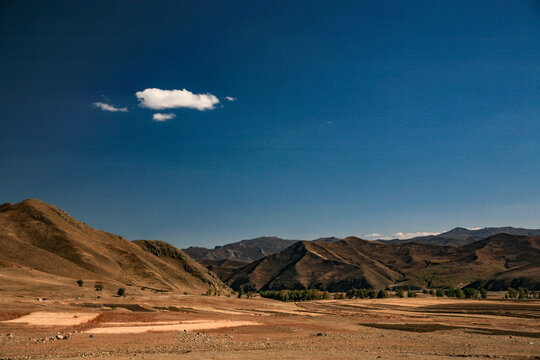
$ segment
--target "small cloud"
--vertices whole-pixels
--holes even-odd
[[[425,236],[437,235],[441,233],[429,232],[411,232],[405,233],[401,232],[397,232],[397,233],[392,234],[392,237],[387,237],[390,239],[394,238],[401,239],[408,239],[416,237]]]
[[[237,98],[229,96],[226,96],[225,99],[231,102],[233,102],[237,100]]]
[[[329,125],[334,123],[334,122],[330,120],[326,122],[328,125],[329,123]]]
[[[115,112],[128,112],[128,111],[127,107],[118,108],[112,105],[106,103],[100,102],[96,102],[92,104],[94,105],[94,106],[99,108],[104,111]]]
[[[484,228],[481,227],[477,227],[473,228],[469,228],[469,230],[480,230]]]
[[[167,121],[176,117],[176,115],[171,113],[167,114],[159,113],[155,113],[153,116],[153,120],[159,122]]]
[[[175,108],[192,108],[201,111],[214,109],[216,104],[220,102],[218,98],[210,93],[200,94],[195,94],[185,89],[181,90],[164,90],[156,88],[148,88],[142,91],[136,92],[136,96],[140,102],[140,106],[156,110]]]
[[[371,238],[378,238],[382,236],[381,234],[373,233],[372,234],[368,234],[364,235],[364,237]]]

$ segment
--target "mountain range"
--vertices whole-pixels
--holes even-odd
[[[396,244],[362,240],[356,237],[349,237],[341,241],[328,243],[320,242],[300,241],[278,253],[266,257],[235,270],[229,278],[223,278],[233,289],[266,290],[318,288],[333,291],[345,291],[351,288],[373,288],[377,289],[398,286],[416,289],[455,286],[463,287],[468,285],[483,286],[491,290],[501,290],[511,286],[521,286],[540,290],[540,236],[526,236],[503,234],[498,234],[469,244],[457,247],[408,242]]]
[[[433,235],[417,237],[406,239],[378,240],[382,242],[395,244],[402,243],[413,242],[438,245],[459,246],[465,245],[497,234],[504,233],[512,235],[524,235],[529,236],[536,235],[540,235],[540,229],[530,229],[508,227],[489,227],[471,230],[461,227],[457,227],[449,231],[441,233],[437,235]]]
[[[50,290],[70,286],[75,287],[76,280],[148,288],[161,291],[177,291],[199,293],[214,289],[229,291],[229,287],[248,290],[304,289],[315,288],[333,291],[343,291],[353,288],[390,288],[401,287],[417,289],[456,286],[484,287],[490,290],[501,290],[511,286],[540,290],[540,231],[507,227],[472,230],[457,228],[438,235],[404,240],[368,241],[353,236],[342,239],[333,237],[304,241],[265,237],[242,241],[210,249],[191,247],[184,252],[161,240],[143,240],[129,241],[120,236],[95,229],[75,219],[61,209],[38,200],[29,199],[16,204],[0,204],[0,291],[28,291],[37,287],[46,287]]]
[[[232,260],[238,262],[252,262],[285,249],[300,240],[290,240],[273,236],[271,237],[261,237],[232,243],[210,249],[201,247],[192,247],[182,250],[195,260],[200,262],[204,261],[215,266],[220,263],[215,260]],[[452,230],[435,235],[416,237],[407,239],[377,240],[376,241],[388,244],[394,244],[414,242],[419,243],[436,245],[457,246],[466,245],[493,235],[504,233],[512,235],[540,235],[540,229],[530,229],[507,227],[490,227],[472,230],[460,227],[457,227]],[[343,239],[335,237],[325,237],[312,240],[312,242],[336,242]]]

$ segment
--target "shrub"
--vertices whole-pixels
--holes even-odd
[[[77,280],[77,283],[79,287],[82,287],[84,282],[82,279],[78,279],[80,280]]]
[[[396,296],[401,297],[399,298],[404,298],[404,292],[401,288],[396,291]]]
[[[384,290],[379,290],[379,292],[377,294],[377,298],[386,298],[388,297],[388,293]]]
[[[124,296],[124,298],[126,294],[125,289],[126,288],[119,288],[117,292],[118,297],[119,296]]]
[[[441,297],[445,295],[444,294],[443,290],[439,289],[437,289],[435,294],[436,294],[437,297]]]
[[[509,287],[507,292],[508,298],[514,299],[517,298],[518,294],[517,290],[513,288]]]
[[[96,292],[100,292],[101,293],[103,289],[103,285],[101,284],[96,284],[95,283],[94,288]]]

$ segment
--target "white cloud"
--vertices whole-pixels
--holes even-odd
[[[203,94],[195,94],[185,89],[181,90],[164,90],[156,88],[148,88],[142,91],[136,92],[136,96],[140,102],[140,106],[156,110],[159,110],[173,108],[193,108],[201,111],[214,109],[216,104],[220,102],[217,97],[209,93]]]
[[[382,237],[381,239],[385,240],[398,239],[408,239],[416,237],[424,236],[437,235],[441,233],[429,232],[411,232],[405,233],[401,232],[397,232],[389,236]]]
[[[480,230],[484,228],[481,227],[477,227],[473,228],[469,228],[469,230]]]
[[[94,106],[99,108],[104,111],[115,112],[128,112],[128,111],[127,107],[118,108],[112,105],[106,103],[100,102],[96,102],[92,104],[94,105]]]
[[[237,100],[237,98],[229,96],[226,96],[225,99],[231,102],[233,102]]]
[[[373,238],[377,238],[382,236],[382,235],[377,233],[374,233],[370,234],[365,234],[364,237]]]
[[[172,119],[176,117],[176,115],[171,113],[167,114],[159,113],[155,113],[153,116],[153,120],[160,122],[165,121]]]

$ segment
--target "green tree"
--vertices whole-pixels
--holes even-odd
[[[78,279],[80,280],[77,280],[77,283],[79,287],[82,287],[84,282],[82,279]]]
[[[377,294],[377,298],[386,298],[388,297],[388,293],[384,290],[379,290]]]
[[[435,294],[436,294],[437,297],[441,297],[444,296],[444,293],[442,289],[437,289]]]
[[[119,296],[124,296],[125,298],[126,293],[125,288],[119,288],[117,292],[118,297]]]
[[[242,298],[243,294],[244,296],[244,291],[242,287],[238,292],[238,298]]]
[[[404,293],[403,289],[399,288],[396,292],[396,296],[398,296],[400,298],[404,298]]]
[[[518,289],[518,298],[521,299],[526,299],[528,296],[528,290],[526,288],[520,287]]]
[[[507,291],[508,298],[514,299],[517,298],[518,292],[516,289],[509,287]]]
[[[482,298],[483,299],[487,299],[487,295],[488,293],[486,289],[485,288],[481,288],[480,290],[480,294]]]
[[[476,298],[477,294],[477,290],[473,288],[466,288],[463,291],[466,299],[467,298]]]
[[[413,291],[410,291],[410,289],[407,293],[407,297],[412,298],[413,298],[417,297],[417,293]]]

